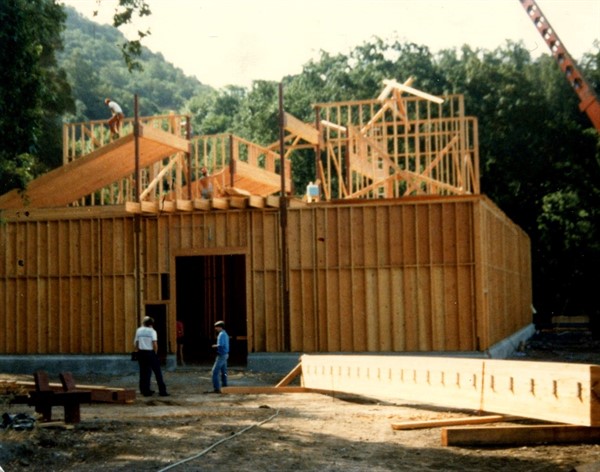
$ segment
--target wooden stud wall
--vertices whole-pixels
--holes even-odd
[[[482,246],[481,263],[481,290],[484,304],[481,319],[480,342],[484,349],[502,340],[509,333],[515,332],[532,321],[532,297],[530,244],[528,236],[488,199],[482,199],[478,210],[479,216],[478,240]]]
[[[483,351],[531,322],[531,276],[529,239],[495,205],[483,196],[450,197],[420,197],[374,201],[362,200],[340,204],[318,204],[288,209],[288,241],[291,351],[307,352]],[[14,213],[0,228],[0,353],[128,353],[136,327],[134,217],[121,211],[98,206],[91,212],[87,209],[36,210],[29,213]],[[285,344],[282,315],[279,213],[276,209],[165,213],[141,218],[141,244],[142,302],[160,300],[165,273],[170,277],[171,294],[175,294],[175,256],[245,254],[248,348],[250,352],[281,352]],[[176,306],[172,296],[168,304],[170,324],[174,325]],[[174,329],[169,332],[170,346],[176,346]]]
[[[323,191],[326,199],[346,198],[389,198],[413,195],[452,195],[479,194],[479,163],[476,119],[464,116],[464,96],[452,95],[445,97],[444,103],[439,105],[417,97],[395,97],[384,100],[364,100],[345,102],[317,104],[324,130],[323,161],[319,162],[318,176],[322,181]]]
[[[107,353],[128,351],[131,347],[130,335],[138,322],[130,317],[135,311],[135,297],[132,219],[126,216],[121,217],[18,221],[5,224],[0,235],[0,251],[4,256],[0,265],[0,324],[3,328],[0,337],[1,352],[21,354],[38,353]]]
[[[430,200],[377,204],[312,207],[291,211],[289,216],[290,280],[292,350],[308,352],[369,352],[392,351],[473,350],[475,343],[473,319],[476,315],[473,300],[475,269],[473,232],[472,199],[448,201]]]

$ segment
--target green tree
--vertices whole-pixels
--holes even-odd
[[[145,0],[119,0],[118,4],[113,15],[113,25],[115,28],[132,23],[137,19],[152,14],[149,6]],[[142,53],[142,42],[143,38],[150,34],[149,30],[143,31],[137,30],[138,38],[134,40],[123,40],[120,44],[121,53],[129,71],[139,70],[143,69],[139,60]],[[102,0],[97,0],[99,7],[101,6]],[[95,11],[95,16],[98,12],[99,11]]]
[[[0,108],[2,112],[0,119],[0,195],[13,188],[23,188],[35,173],[57,164],[60,159],[61,115],[72,108],[70,90],[63,72],[57,67],[55,52],[62,47],[60,34],[63,26],[64,18],[63,8],[52,0],[12,0],[0,2],[0,45]]]
[[[185,76],[182,71],[166,61],[163,56],[143,48],[138,59],[145,67],[129,71],[124,62],[118,44],[126,39],[114,26],[96,24],[86,19],[71,8],[66,8],[67,17],[65,30],[63,35],[65,47],[64,52],[58,54],[59,62],[66,72],[73,89],[73,95],[76,100],[77,109],[73,116],[68,116],[69,121],[84,121],[104,119],[109,115],[103,99],[108,96],[115,99],[122,107],[126,116],[132,116],[133,112],[134,95],[138,94],[140,115],[144,116],[183,111],[189,99],[196,94],[200,95],[211,89],[194,78]]]

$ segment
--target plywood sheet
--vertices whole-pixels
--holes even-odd
[[[135,139],[133,135],[127,135],[89,154],[39,177],[29,184],[23,196],[15,190],[0,197],[0,209],[29,207],[39,208],[65,206],[135,172]],[[154,128],[145,128],[140,124],[141,134],[139,142],[140,167],[145,167],[179,151],[187,151],[190,147],[186,140]]]

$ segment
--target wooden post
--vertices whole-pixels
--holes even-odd
[[[285,181],[285,118],[283,104],[283,84],[279,82],[279,144],[280,164],[281,186],[280,211],[281,247],[281,281],[283,344],[283,351],[289,351],[290,347],[290,303],[289,298],[288,275],[287,233],[287,209],[288,201],[286,196]]]
[[[321,148],[320,144],[321,142],[321,128],[320,111],[320,107],[316,105],[315,110],[315,126],[319,134],[319,138],[317,144],[315,144],[315,182],[318,178],[324,184],[324,176],[320,175],[319,171],[320,167],[319,167]]]
[[[135,311],[138,324],[140,324],[143,316],[141,306],[142,295],[141,270],[141,248],[140,246],[141,216],[137,213],[134,217],[134,234],[135,256],[135,279],[136,303]],[[136,193],[135,198],[138,203],[141,203],[140,153],[139,148],[140,127],[139,120],[139,108],[138,95],[134,94],[134,146]]]
[[[186,172],[186,176],[188,192],[187,198],[191,201],[192,199],[192,184],[191,180],[192,170],[191,154],[189,151],[185,153],[187,166]],[[191,116],[187,114],[186,119],[186,138],[189,142],[191,139]]]
[[[140,134],[139,123],[139,115],[138,96],[136,93],[134,96],[134,147],[135,171],[136,189],[135,197],[136,201],[140,201],[141,190],[140,171],[140,164],[139,141]]]
[[[230,170],[230,180],[229,185],[234,188],[235,178],[236,163],[234,159],[234,152],[233,135],[229,134],[228,140],[230,160],[229,164]]]

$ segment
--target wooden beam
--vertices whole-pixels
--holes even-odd
[[[91,392],[91,402],[110,403],[134,403],[136,396],[135,390],[131,389],[117,388],[95,385],[81,385],[77,384],[77,389]],[[17,387],[29,389],[30,390],[35,388],[35,383],[31,381],[18,381],[13,382]],[[52,382],[48,384],[52,391],[63,391],[63,387],[61,383]]]
[[[168,146],[179,151],[186,152],[191,152],[191,143],[187,140],[174,134],[162,130],[149,125],[139,124],[140,130],[139,137],[157,142]]]
[[[518,425],[503,427],[493,427],[443,428],[441,432],[442,446],[498,446],[540,444],[564,444],[569,443],[590,444],[597,444],[600,440],[600,427],[589,427],[569,425]]]
[[[506,422],[513,421],[521,417],[500,415],[488,415],[486,416],[480,416],[457,418],[452,418],[438,419],[423,421],[412,421],[397,423],[393,423],[391,426],[393,430],[401,430],[424,429],[436,428],[446,426],[468,425],[479,424],[485,424],[499,422]]]
[[[158,203],[159,209],[159,211],[166,212],[175,212],[176,210],[176,206],[174,201],[166,200],[162,200]]]
[[[348,131],[347,127],[340,125],[334,123],[327,120],[320,120],[320,124],[325,127],[344,133]]]
[[[378,101],[383,102],[390,94],[394,89],[394,85],[395,84],[391,83],[396,81],[390,80],[387,84],[385,80],[384,82],[385,86],[383,90],[377,98]],[[414,81],[414,79],[411,75],[403,84],[405,86],[411,86]]]
[[[228,196],[239,196],[248,197],[252,194],[250,192],[244,189],[237,188],[235,187],[228,186],[224,188],[224,193]]]
[[[163,178],[172,168],[178,160],[178,154],[171,157],[169,163],[165,166],[162,169],[147,186],[145,190],[141,193],[139,199],[143,200],[147,197],[149,193],[153,191]]]
[[[309,204],[308,203],[297,198],[290,198],[288,204],[289,202],[289,208],[303,208],[307,206]]]
[[[238,196],[233,196],[231,197],[230,198],[230,206],[233,208],[243,209],[247,208],[248,204],[248,197]]]
[[[230,202],[229,198],[217,197],[212,199],[212,207],[216,209],[227,210],[228,210],[230,206]]]
[[[158,201],[142,201],[141,203],[141,207],[142,213],[157,214],[159,213]]]
[[[419,175],[424,176],[428,176],[435,167],[439,165],[443,158],[450,150],[454,146],[458,143],[459,138],[458,134],[453,137],[424,170],[419,173]],[[404,193],[405,196],[409,194],[416,189],[413,181],[412,183],[408,183],[406,191]]]
[[[259,208],[264,208],[265,206],[265,202],[266,198],[264,197],[255,195],[251,195],[249,198],[249,203],[250,207]]]
[[[301,374],[302,370],[302,365],[300,362],[296,367],[289,372],[276,386],[277,387],[283,387],[288,385],[297,377]]]
[[[329,389],[376,398],[425,402],[446,407],[467,409],[584,426],[600,426],[600,397],[597,392],[600,381],[600,366],[596,365],[549,362],[514,361],[490,359],[471,359],[447,357],[378,356],[373,355],[302,355],[302,367],[303,385],[308,388]]]
[[[212,204],[211,200],[207,199],[200,199],[198,198],[193,200],[193,204],[195,209],[206,211],[207,211],[211,210],[212,206]]]
[[[444,102],[442,98],[426,93],[414,88],[399,83],[394,80],[385,80],[382,82],[386,85],[391,85],[392,87],[419,97],[440,104]]]
[[[129,213],[138,214],[142,212],[141,204],[137,202],[134,202],[128,201],[126,202],[125,203],[125,211]]]
[[[311,393],[310,390],[303,387],[279,387],[259,386],[251,387],[253,386],[241,387],[229,386],[222,388],[222,392],[228,394],[274,394],[297,393]]]
[[[289,113],[285,112],[284,115],[284,128],[288,131],[302,137],[306,141],[312,144],[319,144],[319,139],[320,135],[318,131],[312,126],[303,122]]]
[[[191,200],[177,199],[176,202],[176,206],[177,210],[182,211],[193,211],[194,208],[193,203]]]
[[[279,196],[269,195],[268,197],[267,195],[266,202],[267,206],[272,207],[277,207],[277,209],[280,205],[280,198]]]

